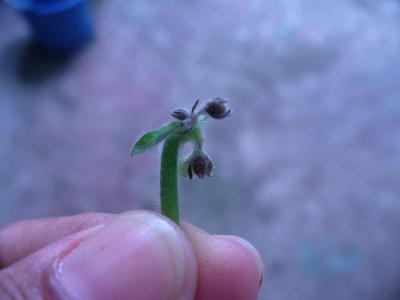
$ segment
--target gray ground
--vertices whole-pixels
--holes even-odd
[[[127,154],[133,140],[145,130],[157,127],[166,120],[172,108],[190,106],[196,98],[207,99],[216,96],[228,97],[235,113],[229,120],[208,122],[206,145],[216,167],[213,179],[181,182],[183,218],[216,233],[240,235],[251,241],[263,255],[266,271],[266,279],[260,298],[270,300],[329,299],[400,300],[400,137],[400,1],[344,0],[332,1],[302,0],[132,1],[112,0],[93,3],[98,37],[91,45],[72,59],[64,61],[50,60],[33,53],[29,46],[29,32],[20,15],[0,3],[0,224],[20,219],[70,214],[91,211],[119,212],[139,208],[151,209],[157,206],[158,180],[158,152],[154,151],[132,159]]]

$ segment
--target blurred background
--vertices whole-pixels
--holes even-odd
[[[140,134],[165,122],[175,107],[191,107],[195,99],[205,100],[218,96],[230,99],[233,115],[225,121],[210,121],[207,125],[206,148],[215,165],[213,179],[181,181],[182,214],[184,219],[217,234],[232,234],[244,237],[256,246],[263,258],[266,271],[260,298],[269,300],[330,299],[396,300],[400,299],[400,32],[400,2],[396,0],[340,0],[336,1],[292,0],[144,1],[98,1],[90,2],[95,35],[93,40],[74,54],[62,58],[44,54],[32,45],[32,33],[24,15],[0,1],[0,225],[21,219],[57,216],[96,211],[115,213],[133,209],[157,209],[159,151],[155,150],[133,158],[128,155],[132,143]]]

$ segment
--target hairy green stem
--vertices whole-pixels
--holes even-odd
[[[178,184],[178,158],[180,145],[189,141],[193,141],[195,148],[201,147],[202,141],[202,136],[200,127],[197,123],[190,131],[171,136],[165,139],[162,151],[161,161],[160,178],[161,213],[169,218],[176,223],[179,224],[179,207]]]

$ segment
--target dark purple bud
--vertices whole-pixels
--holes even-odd
[[[211,174],[213,167],[212,161],[203,153],[199,153],[198,155],[194,156],[194,157],[190,163],[188,171],[189,177],[190,179],[192,176],[192,172],[200,178],[204,178],[206,175],[211,177]]]
[[[214,98],[214,99],[207,103],[205,107],[205,110],[208,115],[215,119],[223,119],[227,117],[230,113],[231,111],[226,104],[227,102],[228,101],[221,98]]]
[[[171,113],[172,117],[173,117],[179,120],[181,120],[181,121],[186,119],[190,117],[190,113],[187,110],[179,108],[179,109],[174,110],[172,114]]]

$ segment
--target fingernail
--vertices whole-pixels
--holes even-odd
[[[81,244],[59,262],[56,267],[56,281],[61,287],[62,292],[66,298],[80,299],[177,299],[185,280],[185,273],[187,269],[188,257],[182,236],[174,226],[157,215],[143,212],[123,215]]]

